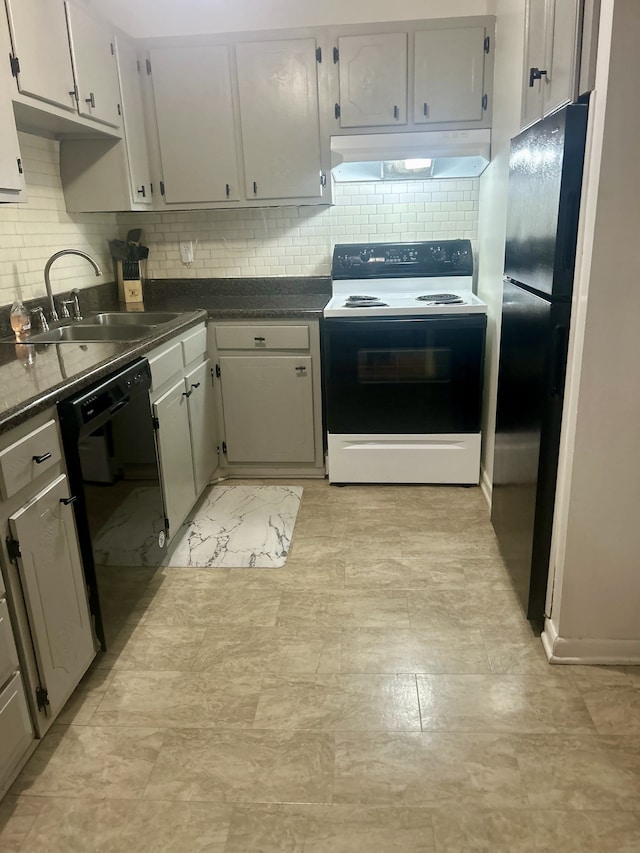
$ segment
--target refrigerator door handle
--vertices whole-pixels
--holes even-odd
[[[556,325],[553,330],[553,334],[551,354],[551,382],[550,393],[551,397],[558,398],[562,397],[564,389],[568,348],[569,329],[567,325]]]

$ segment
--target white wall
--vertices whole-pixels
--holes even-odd
[[[603,0],[595,95],[590,108],[590,146],[588,150],[587,181],[582,204],[583,225],[579,241],[579,263],[574,293],[573,326],[560,462],[554,553],[556,567],[552,608],[545,635],[547,648],[560,660],[619,662],[628,659],[640,664],[640,358],[638,262],[640,163],[638,156],[640,112],[637,108],[637,81],[640,74],[640,4],[635,0]]]
[[[502,297],[509,147],[511,137],[517,133],[520,127],[521,87],[524,47],[524,24],[525,0],[496,0],[490,13],[497,15],[492,136],[492,162],[480,179],[478,250],[479,265],[478,276],[478,293],[488,303],[487,347],[485,369],[485,390],[483,406],[483,421],[482,476],[485,493],[489,499],[492,484],[495,432],[495,418]]]
[[[391,21],[488,14],[489,0],[397,0],[393,3],[383,0],[89,0],[90,5],[134,37],[138,38],[300,27]]]
[[[59,169],[59,142],[21,133],[19,141],[27,185],[28,203],[12,203],[0,205],[0,304],[10,304],[17,295],[25,300],[45,294],[43,272],[46,261],[55,252],[63,248],[76,248],[88,252],[98,261],[104,272],[104,279],[96,279],[91,267],[85,260],[71,256],[56,261],[51,270],[52,288],[55,292],[94,285],[98,281],[113,281],[113,272],[107,240],[117,236],[116,214],[89,214],[75,215],[66,213]]]
[[[477,239],[479,179],[397,182],[345,183],[335,185],[335,207],[313,206],[136,214],[118,215],[119,232],[123,236],[130,227],[143,228],[143,240],[150,248],[147,277],[213,277],[303,275],[329,275],[332,250],[335,242],[402,241],[455,238]],[[195,262],[188,268],[180,262],[179,241],[197,241]]]

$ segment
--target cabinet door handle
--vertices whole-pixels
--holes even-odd
[[[77,495],[73,495],[67,498],[62,498],[60,499],[60,503],[64,504],[65,506],[74,503],[77,499]]]
[[[529,73],[529,87],[533,87],[534,81],[540,79],[548,73],[547,70],[541,70],[536,67],[531,67]]]
[[[227,184],[225,186],[225,191],[227,198],[230,196],[230,186],[231,185]]]
[[[267,341],[265,337],[257,336],[259,337],[254,337],[254,341],[260,343]]]
[[[89,98],[86,98],[85,101],[93,108],[95,108],[95,97],[93,92],[90,92],[90,94]]]
[[[296,366],[295,369],[296,372],[301,373],[305,372],[306,370],[306,366]]]
[[[192,383],[191,386],[191,390],[199,388],[201,383],[199,382],[195,383]]]
[[[429,113],[429,107],[427,102],[426,101],[423,105],[423,113],[425,117],[427,117]]]
[[[257,194],[257,182],[254,181],[253,184],[253,193],[256,194]]]
[[[396,105],[394,105],[393,111],[394,119],[399,119],[400,115],[399,107]]]
[[[137,193],[143,197],[143,198],[146,197],[146,193],[145,186],[143,185],[141,185],[141,187],[137,189]]]
[[[182,393],[182,396],[189,398],[192,394],[193,392],[192,387],[191,389]]]
[[[35,455],[31,458],[36,464],[40,464],[44,462],[52,457],[52,452],[47,452],[40,455]]]

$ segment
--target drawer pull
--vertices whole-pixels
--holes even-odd
[[[47,452],[40,455],[35,455],[31,458],[36,464],[40,464],[51,458],[52,456],[51,452]]]
[[[199,388],[201,383],[199,382],[195,383],[192,383],[191,386],[191,390]]]
[[[190,391],[186,391],[182,393],[182,396],[189,398],[192,394],[193,393],[193,389],[188,390]]]
[[[77,499],[77,495],[73,495],[67,498],[62,498],[60,499],[60,503],[64,504],[65,506],[74,503]]]
[[[265,337],[257,336],[259,337],[254,337],[254,341],[257,342],[261,343],[266,341],[266,339]]]
[[[296,366],[295,369],[296,372],[301,373],[306,372],[306,366]]]

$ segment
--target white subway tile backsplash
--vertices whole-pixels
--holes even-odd
[[[18,294],[27,299],[44,293],[42,272],[47,258],[59,248],[74,247],[91,253],[104,268],[107,281],[113,276],[107,241],[134,227],[143,228],[143,242],[151,248],[146,273],[151,277],[220,277],[296,275],[328,275],[334,242],[401,241],[463,237],[477,238],[479,179],[335,184],[333,207],[295,207],[184,211],[136,214],[66,214],[59,174],[59,143],[21,133],[21,145],[28,187],[28,204],[8,204],[0,207],[0,300],[7,304]],[[80,258],[63,259],[51,270],[54,291],[95,284],[95,278]],[[195,262],[188,268],[181,263],[178,243],[188,239],[195,243]]]

